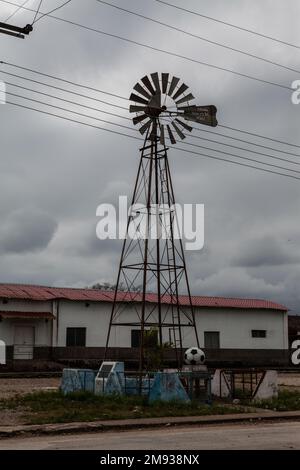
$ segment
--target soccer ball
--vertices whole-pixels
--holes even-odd
[[[197,347],[191,347],[185,351],[184,356],[185,363],[189,365],[195,365],[204,364],[205,360],[205,355],[204,351]]]

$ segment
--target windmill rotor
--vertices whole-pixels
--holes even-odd
[[[132,119],[135,126],[139,125],[139,131],[142,135],[146,134],[146,138],[159,140],[162,145],[165,145],[166,135],[172,144],[176,144],[176,141],[185,139],[184,131],[191,132],[193,128],[184,121],[194,122],[214,127],[217,125],[216,114],[217,110],[215,106],[197,106],[191,103],[195,98],[193,94],[189,91],[189,87],[178,78],[167,73],[163,73],[159,74],[156,72],[145,76],[141,80],[134,85],[133,90],[129,98],[132,103],[129,108],[130,113],[134,113],[137,115]]]

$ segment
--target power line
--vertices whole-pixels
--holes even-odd
[[[248,74],[235,71],[234,70],[219,66],[195,59],[170,51],[156,47],[136,41],[114,34],[110,33],[94,28],[90,27],[68,20],[57,17],[49,14],[44,15],[48,17],[83,29],[110,37],[141,47],[168,55],[174,57],[185,60],[189,62],[215,69],[227,72],[240,77],[245,78],[265,84],[275,86],[287,90],[291,91],[293,89],[291,87],[278,83],[256,77]],[[0,1],[5,3],[14,4],[5,0],[0,0]],[[34,11],[34,10],[25,7],[23,8],[30,11]]]
[[[30,0],[25,0],[15,11],[7,17],[4,21],[6,23],[22,9]]]
[[[42,19],[43,17],[47,16],[52,13],[60,9],[72,1],[73,0],[68,0],[61,5],[55,8],[47,13],[41,14],[41,15],[37,20],[35,16],[35,20],[34,23],[36,23]],[[38,10],[39,11],[42,1],[42,0],[41,1]],[[37,14],[36,15],[37,17]]]
[[[70,100],[54,95],[36,90],[13,83],[9,82],[6,82],[7,85],[14,87],[44,96],[70,104],[94,111],[106,114],[123,119],[132,122],[131,118],[126,117],[121,115],[89,106]],[[264,153],[228,144],[212,139],[208,139],[198,136],[190,135],[192,138],[210,142],[220,145],[232,148],[267,157],[273,159],[297,165],[300,165],[300,163],[294,161]],[[94,118],[91,116],[84,116],[87,117]],[[276,151],[283,153],[279,150]],[[300,155],[294,154],[299,157]],[[14,96],[20,96],[18,95],[13,95]],[[25,99],[30,99],[26,97]],[[49,104],[45,103],[41,103],[44,104]],[[6,94],[10,94],[9,92]]]
[[[165,1],[159,0],[154,0],[154,1],[185,12],[204,18],[213,21],[245,32],[250,33],[257,36],[289,46],[290,46],[294,48],[300,49],[300,46],[298,46],[289,42],[284,41],[280,39],[249,29],[215,18],[190,10],[178,6]]]
[[[234,154],[221,150],[200,145],[194,144],[187,142],[182,142],[183,144],[215,152],[219,153],[233,157],[239,158],[243,160],[252,161],[252,162],[261,164],[276,168],[293,172],[298,173],[300,174],[300,171],[276,165],[251,158]],[[271,158],[279,159],[277,157],[273,157],[269,155],[265,155]],[[290,162],[287,160],[279,158],[282,160],[286,162]],[[299,165],[299,163],[295,162],[291,162],[291,163]]]
[[[131,118],[107,111],[92,107],[87,105],[63,98],[43,92],[26,87],[14,83],[8,82],[6,82],[6,86],[7,85],[38,94],[54,99],[58,100],[71,104],[91,110],[121,118],[132,122]]]
[[[300,154],[296,154],[285,150],[276,149],[276,148],[263,145],[257,143],[242,139],[223,134],[216,131],[212,131],[204,129],[201,128],[201,129],[195,126],[193,129],[197,131],[211,134],[216,135],[230,139],[236,141],[245,143],[251,145],[257,146],[257,147],[266,149],[282,153],[293,156],[300,157]],[[219,123],[219,127],[223,127],[220,125]],[[267,136],[263,138],[267,139]]]
[[[70,100],[54,95],[29,88],[24,86],[9,82],[6,82],[7,85],[14,87],[44,96],[70,104],[94,111],[109,115],[130,121],[132,119],[118,114],[96,108],[80,103]],[[201,140],[202,141],[206,141],[240,150],[246,151],[250,153],[256,154],[270,158],[278,160],[297,165],[300,165],[300,163],[294,161],[264,153],[232,145],[212,139],[208,139],[198,136],[190,135],[192,138]],[[278,150],[278,152],[285,153],[285,152]],[[300,155],[294,154],[293,155],[300,157]],[[195,128],[199,131],[201,129]]]
[[[226,129],[231,130],[253,136],[263,138],[268,140],[286,145],[295,147],[300,148],[300,145],[292,144],[285,141],[278,140],[273,138],[267,137],[260,134],[255,133],[248,131],[243,130],[231,127],[224,125],[220,125],[218,126]]]
[[[105,94],[128,101],[128,98],[89,86],[84,85],[52,75],[41,72],[37,70],[4,61],[0,61],[0,64],[6,65],[30,72],[36,74],[67,83],[78,87],[87,89]],[[19,78],[36,83],[50,87],[76,95],[93,100],[115,107],[126,110],[129,108],[117,105],[110,103],[104,101],[71,91],[52,85],[46,84],[42,82],[6,72],[1,70],[1,74],[2,73]],[[260,134],[231,127],[224,125],[219,124],[218,127],[222,127],[226,129],[250,135],[268,140],[293,147],[300,148],[300,145],[295,144],[288,142],[268,137]],[[224,136],[232,139],[236,139],[234,137],[224,135]],[[270,147],[266,147],[271,150],[281,151],[279,150],[273,149]],[[291,155],[297,156],[299,155],[286,152]],[[202,130],[200,131],[207,132],[211,132],[213,131]],[[243,141],[247,143],[251,143],[252,142]],[[264,147],[258,144],[252,144]],[[200,130],[196,126],[195,129]],[[218,132],[212,132],[216,134]]]
[[[16,68],[40,75],[49,78],[63,82],[72,85],[92,91],[97,92],[103,93],[111,96],[114,97],[128,101],[128,100],[129,99],[114,93],[106,92],[97,88],[77,83],[73,81],[68,80],[52,75],[41,72],[34,69],[29,68],[4,61],[0,61],[0,65],[1,64]]]
[[[220,142],[212,139],[209,139],[197,136],[190,135],[190,137],[200,139],[198,140],[212,142],[220,145],[233,148],[255,154],[282,161],[290,163],[297,165],[300,165],[300,162],[296,162],[291,160],[275,156],[261,152],[256,151],[242,147],[231,145],[224,142]],[[294,154],[296,156],[300,157],[300,155]],[[276,151],[280,152],[280,149]],[[286,152],[281,152],[284,153]]]
[[[37,10],[36,10],[34,18],[32,24],[33,25],[36,21],[37,16],[39,13],[43,0],[40,0]]]
[[[8,101],[5,103],[25,109],[30,110],[46,115],[55,117],[64,120],[82,125],[88,127],[105,131],[114,134],[127,137],[133,139],[138,140],[143,142],[144,140],[140,138],[120,132],[113,130],[90,124],[80,121],[44,111],[17,103]],[[174,150],[205,157],[211,159],[225,162],[257,170],[276,175],[294,179],[296,180],[300,180],[300,178],[295,176],[266,169],[234,161],[219,157],[206,155],[201,153],[180,148],[181,147],[174,147]]]
[[[130,14],[154,23],[155,23],[186,35],[195,39],[199,39],[200,40],[231,51],[250,57],[281,68],[288,70],[293,72],[300,73],[300,71],[290,67],[268,59],[247,52],[209,39],[187,31],[169,24],[163,22],[132,11],[110,3],[103,0],[97,0],[98,3],[112,7],[116,9]]]
[[[0,70],[0,73],[27,81],[41,85],[52,88],[57,90],[66,92],[74,95],[104,104],[121,109],[128,111],[128,109],[129,108],[118,105],[102,100],[95,98],[76,92],[72,91],[53,85],[48,84],[37,80],[32,79],[8,72],[7,72]]]
[[[9,92],[6,93],[12,96],[30,101],[36,103],[43,105],[66,112],[77,115],[78,116],[87,118],[102,122],[133,131],[138,132],[136,129],[132,129],[131,127],[109,121],[74,111],[55,105],[50,104],[45,102],[28,97]],[[200,145],[183,142],[183,144],[219,153],[244,160],[249,161],[282,170],[300,174],[300,171],[261,161],[254,159],[234,154],[216,149],[214,149]]]
[[[132,127],[131,127],[105,120],[95,117],[78,112],[70,110],[66,108],[65,108],[38,100],[37,100],[33,98],[27,97],[10,92],[5,91],[7,95],[9,95],[23,99],[31,101],[35,103],[41,104],[44,105],[67,112],[83,117],[96,120],[102,122],[113,125],[130,130],[131,131],[136,131],[136,129],[132,129]]]

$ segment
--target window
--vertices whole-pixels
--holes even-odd
[[[219,349],[220,347],[220,332],[216,331],[205,331],[204,334],[204,345],[205,349]]]
[[[267,334],[267,331],[265,330],[252,330],[252,337],[255,338],[266,338]]]
[[[67,328],[66,333],[66,346],[69,347],[80,347],[78,346],[85,347],[86,345],[86,328]]]
[[[131,347],[139,347],[140,345],[140,335],[141,331],[139,330],[131,330]]]
[[[156,347],[158,343],[158,332],[155,330],[145,330],[144,335],[144,346],[149,348]],[[140,347],[141,330],[131,330],[131,347]]]

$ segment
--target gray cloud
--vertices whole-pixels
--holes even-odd
[[[96,208],[102,202],[116,203],[120,194],[131,195],[139,157],[139,143],[126,138],[66,122],[8,105],[1,106],[0,209],[1,222],[0,235],[1,282],[27,282],[57,285],[84,286],[97,281],[114,281],[120,254],[120,241],[98,241],[95,236]],[[300,187],[298,181],[178,151],[171,147],[169,154],[177,202],[205,203],[205,250],[198,252],[187,252],[187,260],[193,294],[263,297],[282,302],[297,311],[300,305],[299,282],[299,217]],[[219,123],[295,143],[299,142],[299,107],[291,104],[289,91],[238,77],[71,26],[45,18],[38,23],[30,37],[23,41],[1,35],[5,60],[124,96],[129,96],[132,87],[140,77],[156,70],[169,72],[184,79],[200,104],[217,104]],[[288,85],[299,76],[295,74],[187,37],[93,2],[75,0],[57,15],[142,42],[272,81]],[[287,8],[285,3],[278,0],[238,0],[203,2],[189,0],[187,7],[300,45],[298,22],[300,5],[295,2]],[[151,0],[123,0],[125,7],[215,40],[294,67],[298,62],[298,51],[161,5]],[[192,138],[188,142],[284,166],[284,162]],[[219,132],[300,154],[292,148],[219,128]],[[129,105],[126,101],[93,92],[86,91],[90,96],[123,106]],[[90,112],[95,116],[115,122],[130,125],[123,119]],[[29,22],[33,15],[19,12],[15,22]],[[82,118],[84,122],[118,130],[115,126]],[[185,147],[213,156],[223,157],[213,150]],[[215,135],[193,131],[193,135],[225,141]],[[0,14],[3,18],[15,9],[2,4]],[[226,139],[227,143],[254,150],[250,145]],[[24,84],[20,79],[8,77],[0,73],[0,78],[15,83]],[[20,98],[10,97],[10,101],[32,106]],[[74,96],[51,90],[55,94],[74,100]],[[58,1],[49,0],[45,9],[55,7]],[[99,109],[112,111],[111,107],[97,103]],[[79,102],[94,106],[90,100],[77,98]],[[127,110],[115,110],[128,118]],[[222,156],[238,162],[238,157]],[[16,93],[16,89],[8,85],[8,90]],[[76,87],[63,85],[67,88],[78,91]],[[275,152],[265,151],[276,156],[283,156]],[[73,110],[86,111],[70,105]],[[37,89],[49,92],[44,86]],[[31,105],[46,110],[42,105]],[[27,220],[21,216],[27,211]],[[13,70],[2,66],[0,70]]]
[[[24,208],[24,209],[13,212],[2,223],[0,230],[0,251],[3,253],[8,253],[19,254],[44,250],[49,244],[57,228],[57,224],[52,217],[38,210],[30,208]]]
[[[300,262],[300,257],[289,245],[289,241],[277,240],[271,236],[267,236],[256,240],[251,240],[247,243],[243,243],[237,251],[240,253],[233,257],[232,262],[233,266],[248,267],[275,266],[297,264]]]

